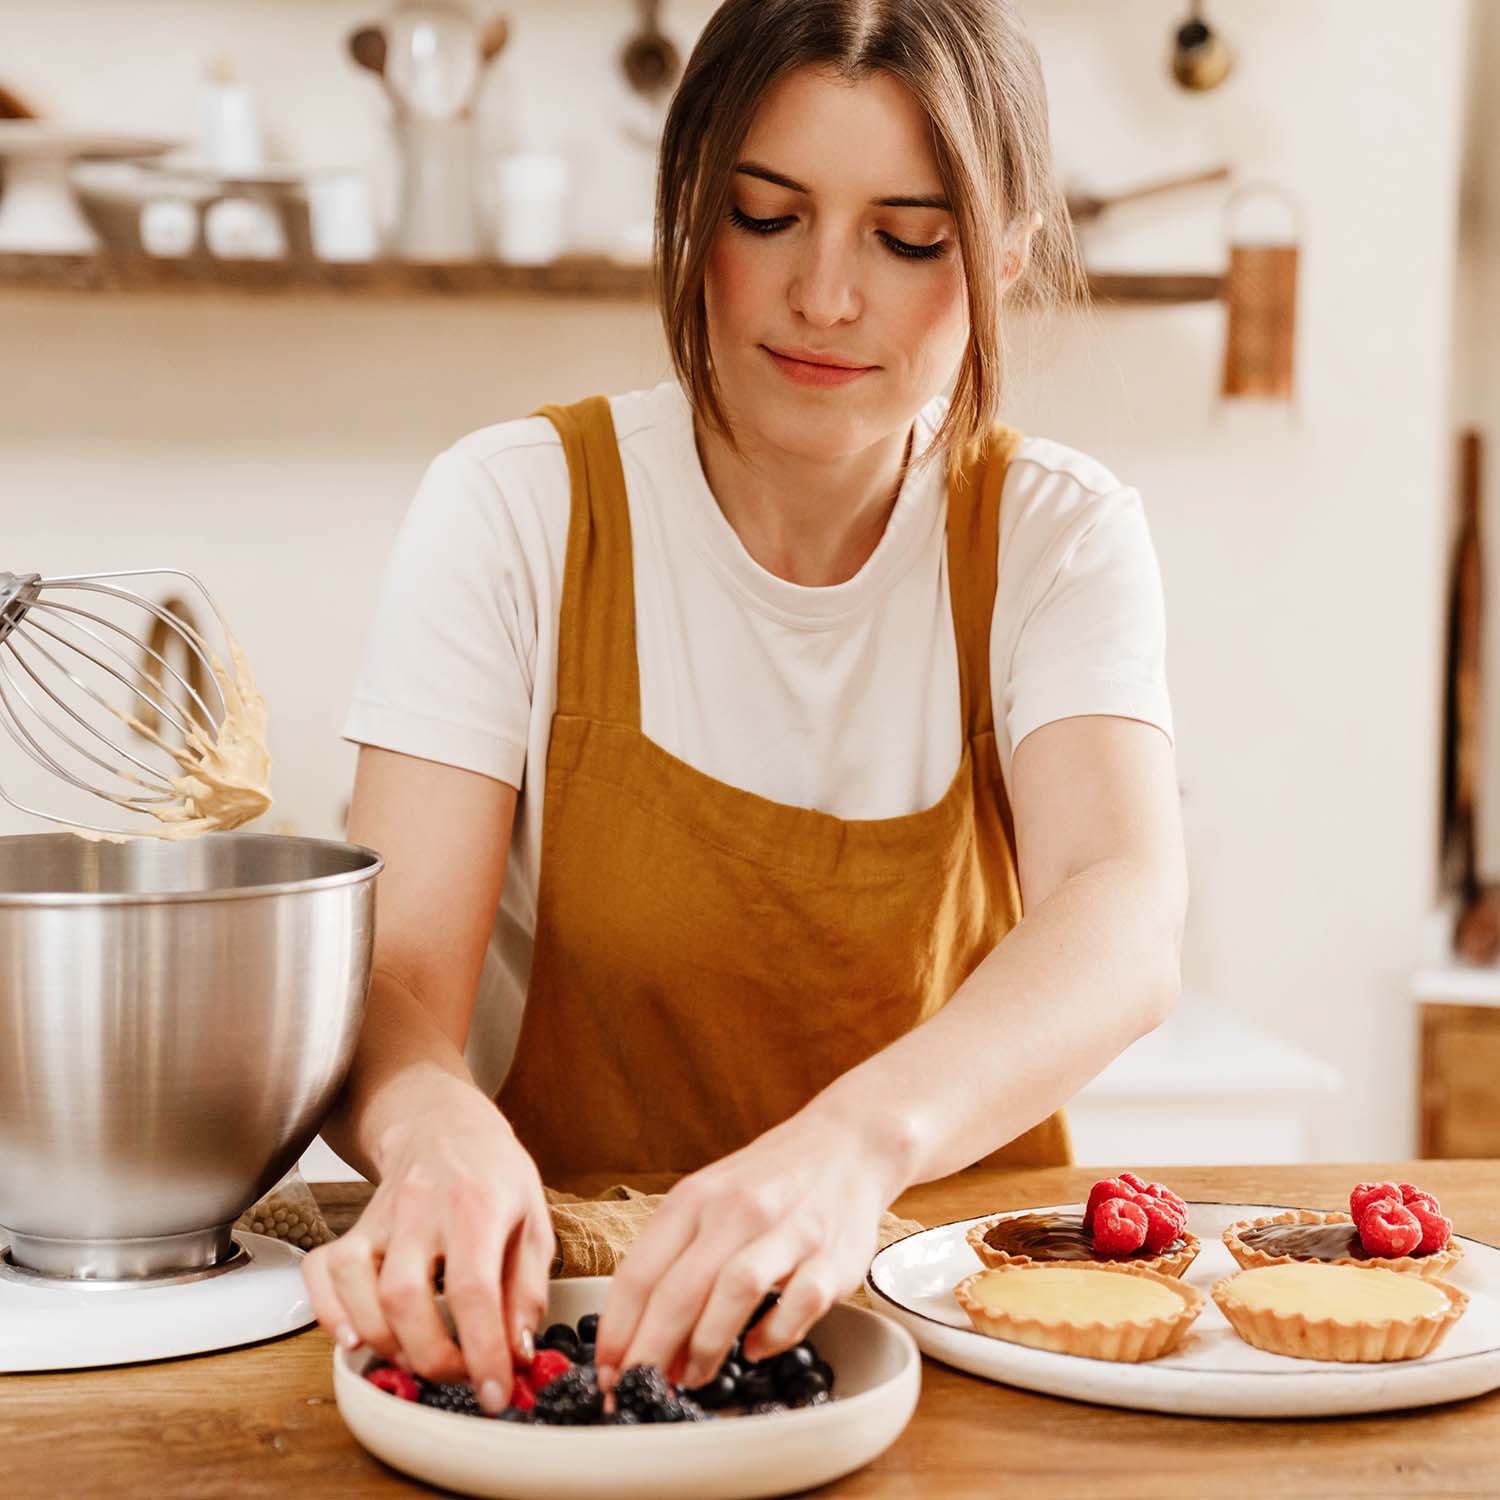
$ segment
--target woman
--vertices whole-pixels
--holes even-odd
[[[788,1348],[867,1268],[881,1211],[907,1187],[979,1160],[1066,1161],[1063,1102],[1174,1003],[1185,886],[1164,674],[1161,588],[1138,497],[1082,454],[996,425],[1001,294],[1071,294],[1080,279],[1065,211],[1052,178],[1040,68],[1010,5],[983,0],[727,0],[694,49],[664,131],[658,205],[659,296],[678,381],[502,424],[469,436],[432,465],[398,542],[347,733],[361,748],[350,835],[386,854],[368,1018],[328,1138],[379,1185],[355,1228],[305,1263],[320,1322],[433,1379],[471,1378],[485,1408],[500,1409],[544,1311],[552,1237],[541,1183],[584,1173],[685,1172],[619,1270],[597,1336],[601,1385],[632,1363],[658,1363],[688,1386],[706,1380],[769,1287],[783,1294],[747,1344],[751,1358]],[[468,1065],[500,1038],[494,1103]],[[438,1260],[463,1353],[447,1335],[431,1292]]]

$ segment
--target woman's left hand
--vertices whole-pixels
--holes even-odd
[[[684,1389],[705,1384],[713,1377],[768,1290],[782,1288],[779,1302],[744,1341],[746,1359],[763,1359],[796,1345],[833,1302],[860,1284],[876,1248],[880,1215],[903,1187],[896,1162],[863,1131],[808,1108],[733,1154],[685,1178],[670,1191],[616,1272],[598,1330],[596,1360],[601,1389],[610,1389],[621,1371],[637,1364],[655,1364]]]

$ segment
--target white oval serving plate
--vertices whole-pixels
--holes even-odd
[[[897,1323],[863,1308],[839,1304],[808,1335],[836,1372],[835,1401],[782,1414],[663,1426],[572,1428],[511,1424],[437,1411],[383,1393],[362,1377],[373,1357],[369,1351],[334,1350],[334,1386],[340,1413],[358,1440],[381,1460],[413,1476],[463,1493],[502,1500],[745,1500],[816,1487],[866,1465],[893,1443],[906,1427],[919,1395],[921,1361],[914,1341]],[[573,1323],[589,1312],[602,1312],[609,1280],[599,1277],[555,1281],[551,1289],[548,1320]]]
[[[958,1280],[982,1267],[964,1238],[969,1227],[997,1215],[986,1215],[924,1230],[886,1247],[873,1260],[866,1282],[877,1309],[908,1329],[926,1354],[975,1375],[1033,1391],[1101,1404],[1186,1415],[1275,1418],[1346,1415],[1419,1407],[1465,1398],[1500,1388],[1500,1248],[1460,1236],[1467,1254],[1446,1279],[1470,1294],[1470,1306],[1434,1353],[1419,1360],[1378,1364],[1345,1364],[1302,1360],[1265,1353],[1239,1339],[1210,1299],[1177,1351],[1151,1363],[1123,1364],[1037,1350],[976,1333],[951,1293]],[[1189,1203],[1189,1226],[1203,1247],[1184,1279],[1207,1294],[1216,1281],[1239,1270],[1222,1241],[1222,1231],[1237,1219],[1285,1211],[1278,1205]],[[1054,1209],[1078,1212],[1082,1204],[1065,1204]]]

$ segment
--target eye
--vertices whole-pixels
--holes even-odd
[[[897,238],[883,231],[879,231],[879,238],[896,254],[906,258],[928,260],[940,258],[948,251],[946,242],[940,241],[924,245],[913,245]]]
[[[753,218],[742,212],[736,204],[730,208],[728,217],[737,227],[751,233],[767,235],[776,233],[794,221],[791,216],[766,219]]]

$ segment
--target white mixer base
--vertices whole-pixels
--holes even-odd
[[[267,1236],[239,1233],[234,1237],[246,1253],[243,1263],[200,1278],[135,1285],[45,1280],[29,1276],[0,1261],[0,1374],[65,1370],[144,1362],[214,1352],[287,1334],[311,1325],[314,1319],[299,1266],[303,1251]]]

